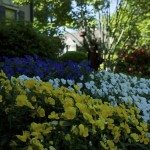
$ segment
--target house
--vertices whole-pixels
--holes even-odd
[[[77,51],[78,46],[79,47],[83,47],[83,36],[81,36],[81,32],[77,31],[72,33],[66,32],[64,35],[64,41],[65,45],[66,45],[64,50],[63,53],[66,53],[68,51]],[[102,43],[106,42],[107,38],[106,40],[106,33],[103,32],[98,29],[96,31],[95,29],[93,36],[95,37],[92,37],[98,40],[96,41],[101,41],[101,43]]]
[[[16,5],[11,1],[13,0],[0,0],[0,21],[6,20],[10,20],[25,21],[31,21],[32,16],[31,15],[31,10],[30,5],[20,6]]]

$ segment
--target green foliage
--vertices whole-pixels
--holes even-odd
[[[78,88],[75,84],[75,90],[69,90],[63,87],[55,89],[48,83],[46,82],[31,80],[22,81],[15,78],[8,80],[4,73],[0,73],[0,78],[0,127],[0,149],[20,149],[36,150],[51,149],[62,150],[60,149],[77,150],[79,149],[84,150],[92,149],[96,150],[103,149],[132,149],[133,147],[137,149],[146,148],[149,142],[147,135],[149,131],[148,124],[144,122],[140,119],[139,111],[135,106],[125,105],[113,106],[106,102],[104,103],[100,100],[91,98],[90,96],[84,94],[82,95],[77,94]]]
[[[87,60],[87,54],[83,52],[80,52],[76,51],[78,52],[70,51],[68,52],[67,52],[61,56],[60,57],[59,59],[62,61],[64,61],[71,60],[76,62],[80,62],[84,60]]]
[[[19,22],[14,23],[12,22],[4,22],[0,24],[0,55],[3,56],[17,56],[30,55],[35,54],[41,56],[41,57],[56,58],[58,54],[63,47],[60,39],[56,37],[50,37],[40,33],[33,29],[31,25],[27,23]]]
[[[44,33],[52,35],[56,34],[58,31],[58,27],[63,26],[68,22],[70,22],[71,18],[70,13],[72,7],[71,6],[71,0],[51,0],[12,0],[16,3],[20,5],[29,4],[31,4],[32,2],[34,14],[34,21],[33,23],[35,28]]]

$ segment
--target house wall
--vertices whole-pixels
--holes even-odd
[[[30,12],[30,5],[24,5],[26,6],[21,6],[19,9],[25,12],[25,19],[26,21],[30,21],[31,17]]]
[[[23,21],[23,20],[27,21],[30,21],[31,17],[30,12],[30,7],[29,5],[23,6],[19,6],[12,3],[12,0],[0,0],[0,20],[5,19],[14,19],[20,21],[18,20]]]

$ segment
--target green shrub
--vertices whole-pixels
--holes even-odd
[[[7,22],[3,22],[1,23],[0,24],[0,56],[19,56],[30,55],[34,54],[38,55],[42,57],[54,58],[57,57],[58,54],[62,48],[61,40],[57,37],[50,37],[40,33],[34,29],[33,29],[31,24],[22,22]]]
[[[62,61],[66,61],[71,60],[76,62],[80,62],[86,59],[87,59],[87,54],[83,52],[80,52],[76,51],[78,52],[72,51],[68,51],[70,52],[67,52],[61,56],[60,57],[59,59]]]
[[[19,150],[35,150],[54,149],[59,150],[63,149],[70,150],[75,150],[79,149],[84,150],[95,149],[93,150],[106,149],[131,149],[136,148],[141,150],[141,147],[146,148],[149,142],[147,135],[149,131],[148,124],[142,121],[139,115],[139,111],[136,107],[121,105],[113,107],[108,103],[104,103],[100,100],[91,98],[90,96],[77,94],[76,91],[71,91],[63,87],[55,89],[48,83],[40,81],[30,80],[22,81],[14,78],[10,81],[2,72],[0,75],[0,143],[0,149],[10,149],[10,148]],[[78,91],[78,86],[74,88]]]

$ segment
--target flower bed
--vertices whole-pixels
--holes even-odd
[[[26,56],[21,58],[19,57],[10,58],[6,57],[1,58],[3,62],[3,66],[1,68],[7,75],[10,79],[11,76],[19,77],[17,76],[24,74],[28,76],[29,77],[38,76],[44,81],[48,81],[49,78],[62,78],[67,79],[78,80],[79,77],[83,75],[85,75],[91,72],[92,70],[88,65],[86,61],[84,61],[80,63],[72,62],[74,61],[59,62],[52,60],[47,59],[43,59],[37,56],[32,57],[30,56]]]
[[[75,83],[79,86],[79,93],[85,93],[93,97],[94,98],[99,98],[108,101],[113,105],[119,104],[122,103],[131,104],[135,104],[142,112],[141,111],[144,120],[146,121],[150,121],[150,79],[139,78],[135,77],[127,76],[121,73],[120,74],[116,74],[106,71],[103,71],[95,73],[94,72],[90,74],[88,79],[84,79],[84,76],[83,76],[79,78],[79,82],[75,82],[74,80],[69,80],[54,78],[56,79],[50,79],[49,82],[56,88],[61,86],[65,86],[70,90],[74,88],[75,87],[73,87]],[[27,76],[20,76],[19,78],[22,80],[29,79]],[[35,78],[33,79],[40,80],[40,78],[39,78]]]
[[[47,149],[83,149],[96,149],[94,150],[103,149],[130,149],[135,148],[139,149],[143,148],[148,149],[149,140],[148,135],[149,129],[148,124],[142,121],[139,114],[139,110],[135,107],[128,105],[123,105],[113,106],[106,102],[96,99],[84,94],[78,94],[78,87],[75,86],[74,90],[70,90],[64,87],[58,88],[53,88],[53,86],[47,82],[38,81],[31,79],[23,81],[23,80],[12,78],[10,82],[2,72],[0,75],[0,110],[1,114],[0,119],[0,138],[1,148],[9,149],[10,147],[16,149],[40,150]]]

